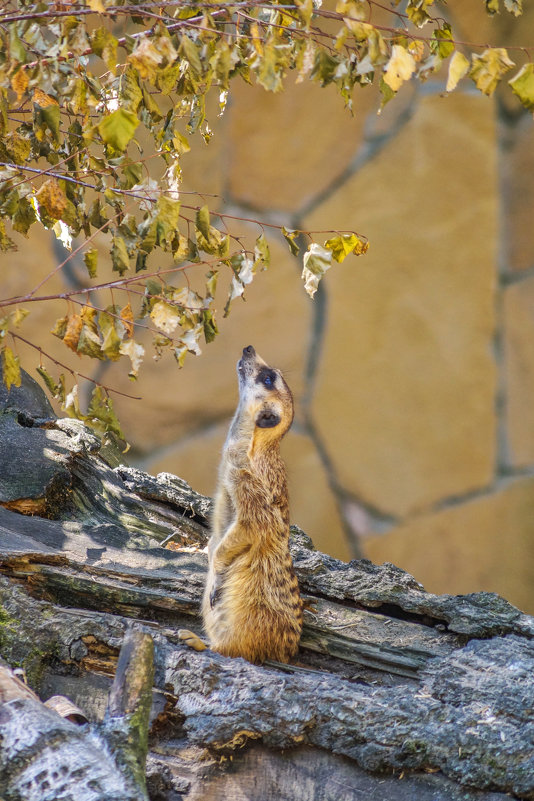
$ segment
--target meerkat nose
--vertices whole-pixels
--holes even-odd
[[[243,349],[243,355],[244,357],[248,357],[255,356],[255,350],[253,346],[249,345]]]

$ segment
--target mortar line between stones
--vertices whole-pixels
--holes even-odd
[[[334,177],[330,183],[306,203],[299,211],[297,217],[303,218],[310,214],[333,194],[343,187],[346,182],[365,165],[374,159],[389,143],[412,118],[419,103],[421,93],[416,89],[410,103],[398,116],[388,131],[382,134],[372,134],[366,139],[364,134],[364,140],[354,157],[340,174]]]
[[[199,424],[193,428],[188,428],[185,433],[145,453],[139,452],[139,455],[134,451],[131,455],[132,466],[149,472],[148,468],[151,462],[163,458],[177,447],[185,446],[198,437],[204,435],[208,435],[220,425],[230,419],[232,412],[221,412],[221,414],[213,417],[203,423]]]

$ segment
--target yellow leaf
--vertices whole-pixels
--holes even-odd
[[[397,91],[404,81],[408,80],[412,75],[416,68],[416,63],[414,57],[403,47],[395,44],[392,48],[391,56],[385,68],[384,77],[384,81],[393,91]]]
[[[21,378],[19,357],[14,355],[10,347],[6,345],[3,349],[2,353],[3,371],[3,379],[5,385],[9,392],[12,385],[19,387],[21,386]]]
[[[449,66],[447,83],[446,87],[446,91],[449,92],[453,91],[456,87],[458,83],[466,74],[469,68],[470,62],[463,54],[456,50],[450,61]]]
[[[78,314],[73,314],[68,317],[66,330],[63,339],[64,343],[74,352],[78,352],[78,343],[83,323],[81,316]]]
[[[22,68],[15,73],[11,79],[11,86],[13,90],[17,93],[17,102],[20,102],[27,89],[29,81],[26,71]]]
[[[120,312],[120,317],[125,327],[126,331],[127,337],[132,337],[134,332],[134,318],[132,309],[129,301],[126,306],[124,306]]]
[[[13,316],[13,322],[14,326],[18,328],[26,317],[28,316],[29,312],[27,309],[17,308]]]
[[[514,66],[514,62],[509,59],[507,52],[505,48],[488,48],[480,55],[473,54],[473,65],[469,75],[475,83],[478,89],[488,96],[492,94],[504,74]]]
[[[38,105],[42,108],[46,108],[52,105],[59,106],[58,102],[54,98],[47,94],[39,88],[35,88],[34,90],[32,99],[34,103]]]
[[[54,219],[59,219],[67,207],[67,198],[60,184],[55,178],[51,178],[44,183],[38,191],[36,196],[40,205],[42,205],[48,214]]]

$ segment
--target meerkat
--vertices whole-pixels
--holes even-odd
[[[269,367],[251,346],[247,346],[237,364],[239,400],[223,450],[211,526],[212,532],[208,547],[209,566],[202,606],[203,623],[212,649],[224,655],[244,658],[255,664],[268,659],[287,663],[297,652],[302,629],[303,607],[289,549],[289,509],[286,469],[280,454],[280,441],[292,424],[294,411],[292,394],[279,370]],[[200,638],[188,631],[181,631],[180,636],[192,647],[200,650],[207,646]]]

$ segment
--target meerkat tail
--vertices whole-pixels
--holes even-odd
[[[202,651],[208,649],[209,647],[199,636],[189,630],[180,629],[178,632],[178,636],[187,646],[192,648],[197,651]]]

